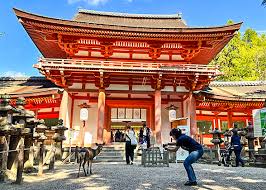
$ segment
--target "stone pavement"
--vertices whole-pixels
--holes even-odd
[[[153,190],[158,189],[172,190],[176,189],[185,190],[224,190],[266,190],[266,169],[249,167],[230,168],[226,168],[222,166],[202,164],[194,164],[194,168],[197,176],[199,185],[195,187],[187,187],[183,185],[187,179],[186,173],[183,167],[182,163],[176,164],[170,164],[170,167],[144,168],[138,164],[132,165],[127,165],[123,163],[95,163],[93,166],[93,173],[90,177],[85,177],[83,172],[81,173],[81,177],[77,178],[78,164],[73,164],[57,166],[55,173],[46,173],[43,177],[38,177],[32,174],[27,176],[24,175],[24,181],[22,185],[13,185],[9,183],[4,184],[0,184],[0,189],[3,190],[38,190],[42,189],[53,190],[68,190],[72,189],[79,190],[83,189],[94,190],[140,190],[149,189]]]

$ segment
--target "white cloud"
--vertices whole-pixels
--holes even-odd
[[[0,73],[0,77],[28,77],[25,73],[14,71],[6,71],[8,72]]]
[[[110,0],[67,0],[68,2],[68,4],[72,4],[80,2],[84,2],[90,5],[92,5],[96,6],[100,4],[104,4]],[[125,0],[130,3],[134,1],[132,0]]]
[[[68,0],[69,5],[70,4],[73,4],[79,2],[84,2],[89,4],[92,5],[96,6],[100,4],[104,4],[109,0]]]

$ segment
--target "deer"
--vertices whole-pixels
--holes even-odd
[[[105,143],[101,144],[98,144],[96,143],[97,148],[96,149],[90,148],[92,147],[85,148],[81,148],[78,154],[80,155],[78,156],[79,162],[79,169],[77,178],[78,177],[79,177],[80,170],[81,166],[82,165],[85,176],[93,174],[92,173],[92,169],[91,171],[92,166],[92,162],[94,157],[98,155],[102,149]],[[87,162],[87,171],[85,170],[85,166]]]

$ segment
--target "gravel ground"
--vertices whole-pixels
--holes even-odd
[[[260,168],[245,167],[233,168],[226,168],[221,166],[202,164],[193,164],[198,178],[198,186],[194,187],[187,187],[183,185],[187,180],[186,172],[183,167],[182,163],[174,164],[170,164],[170,167],[143,167],[138,164],[132,165],[127,165],[123,163],[95,163],[93,166],[93,173],[91,176],[85,177],[83,172],[81,172],[80,178],[77,178],[78,165],[74,164],[57,166],[55,173],[45,173],[43,177],[38,177],[34,174],[28,175],[24,175],[24,181],[22,185],[14,185],[9,182],[0,185],[0,190],[35,190],[39,189],[56,190],[77,190],[81,189],[100,190],[123,190],[164,189],[168,190],[179,189],[184,190],[188,189],[205,190],[220,190],[224,189],[229,190],[266,190],[266,169]]]

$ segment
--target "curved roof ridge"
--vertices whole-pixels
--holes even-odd
[[[213,87],[220,87],[224,86],[224,87],[228,86],[226,87],[233,86],[253,86],[266,85],[266,81],[225,81],[227,82],[221,81],[214,81],[210,83],[210,86]]]
[[[107,16],[122,17],[144,18],[156,18],[177,19],[181,19],[182,17],[182,13],[172,14],[141,14],[125,13],[117,12],[99,11],[83,9],[79,9],[78,11],[79,13],[83,13],[97,15]]]
[[[34,19],[35,20],[39,18],[46,19],[51,22],[56,21],[68,22],[69,23],[74,25],[75,23],[82,24],[93,24],[99,26],[114,26],[116,25],[107,24],[103,24],[89,23],[84,21],[72,20],[60,18],[51,17],[29,12],[26,11],[21,9],[13,8],[14,11],[18,18],[19,17],[23,17],[27,18],[27,16],[32,16]],[[208,27],[204,26],[189,26],[177,28],[162,28],[165,30],[170,29],[168,30],[181,29],[191,30],[204,29],[212,29],[229,28],[233,27],[238,28],[244,22],[239,22],[231,24],[227,25],[209,26]],[[130,28],[137,28],[156,29],[162,29],[159,27],[155,28],[143,27],[136,27],[130,26]],[[185,20],[181,19],[180,20],[185,24],[186,26],[186,24]],[[119,26],[122,27],[129,27],[127,26]],[[77,16],[76,14],[75,17]]]

